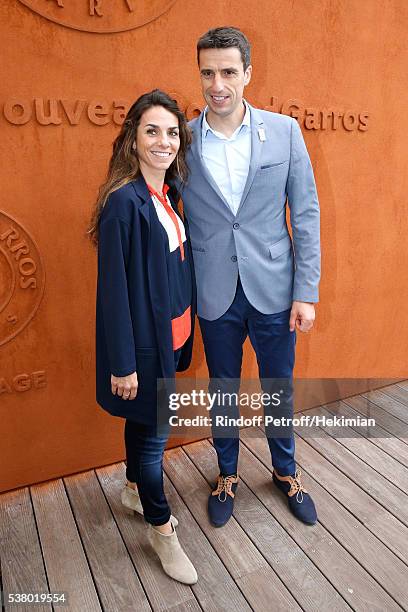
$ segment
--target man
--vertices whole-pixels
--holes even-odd
[[[257,357],[263,390],[279,389],[283,395],[281,415],[293,416],[293,396],[292,389],[296,329],[303,332],[311,331],[315,317],[314,303],[318,301],[318,286],[320,273],[319,207],[311,164],[298,123],[290,117],[253,108],[243,98],[244,88],[251,80],[250,45],[244,34],[236,28],[223,27],[209,30],[196,43],[202,90],[207,106],[200,116],[191,122],[193,141],[188,160],[191,176],[182,193],[185,214],[189,225],[196,273],[199,318],[212,390],[236,391],[239,387],[242,361],[242,346],[248,334]],[[221,473],[208,501],[209,518],[214,526],[223,526],[231,516],[238,483],[239,430],[235,428],[214,428],[214,414],[238,415],[238,407],[218,405],[213,408],[213,439]],[[314,503],[304,488],[294,460],[295,447],[293,431],[290,427],[281,436],[272,430],[266,430],[273,466],[273,482],[287,497],[290,510],[303,522],[313,524],[317,519]],[[286,201],[289,205],[293,244],[286,223]]]

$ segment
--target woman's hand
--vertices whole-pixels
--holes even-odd
[[[111,377],[111,389],[113,394],[116,394],[121,397],[125,400],[129,399],[131,400],[135,399],[137,392],[138,386],[138,382],[137,373],[135,372],[131,374],[123,377],[117,377],[112,374]]]

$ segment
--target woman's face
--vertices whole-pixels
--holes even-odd
[[[179,123],[177,117],[162,106],[154,106],[143,113],[137,130],[136,143],[136,151],[142,173],[144,168],[155,171],[160,170],[165,172],[174,160],[180,148]]]

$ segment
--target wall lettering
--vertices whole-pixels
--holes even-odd
[[[102,0],[89,0],[89,14],[92,16],[96,15],[100,17],[104,16],[103,15],[102,10]]]
[[[22,125],[26,123],[31,119],[32,113],[31,105],[29,100],[22,100],[15,98],[11,98],[5,102],[3,111],[6,119],[11,123],[15,125]]]
[[[60,101],[63,111],[64,111],[69,123],[72,125],[78,125],[82,114],[87,102],[86,100],[82,100],[70,101],[66,99],[61,99]]]
[[[14,392],[22,393],[30,390],[31,389],[41,389],[47,386],[46,372],[44,370],[41,370],[30,373],[31,374],[23,373],[19,374],[11,378],[5,377],[0,377],[0,397],[4,394],[10,394]]]
[[[122,124],[131,103],[124,100],[115,100],[109,104],[106,100],[101,99],[89,101],[78,99],[77,100],[36,98],[32,101],[27,99],[12,97],[4,102],[3,112],[4,118],[13,125],[23,125],[33,120],[44,126],[59,125],[64,122],[73,125],[78,125],[86,110],[87,118],[95,125],[103,126],[112,122],[118,125]]]
[[[108,117],[109,111],[108,103],[104,101],[91,101],[88,106],[88,117],[90,121],[96,125],[105,125],[110,122],[110,118]]]
[[[57,24],[74,29],[94,33],[113,33],[125,31],[140,27],[155,20],[168,11],[175,4],[176,0],[146,0],[142,1],[135,0],[24,0],[19,1],[37,14]]]
[[[15,220],[4,212],[0,211],[0,277],[1,281],[0,288],[0,346],[13,338],[26,327],[36,313],[43,295],[45,283],[45,274],[38,248],[30,234]]]
[[[363,131],[367,131],[369,115],[368,111],[351,111],[353,110],[340,111],[336,109],[320,109],[313,107],[306,107],[303,102],[297,99],[291,99],[279,104],[279,99],[274,96],[271,99],[271,104],[263,107],[266,110],[289,115],[297,119],[304,128],[308,130],[336,130],[341,127],[348,131],[352,131],[356,130]]]
[[[130,107],[131,103],[125,100],[118,100],[113,102],[113,109],[112,118],[114,123],[118,125],[122,125],[126,117],[127,112]]]
[[[4,102],[3,109],[3,116],[11,124],[20,126],[26,124],[30,121],[35,121],[43,126],[52,126],[64,124],[77,125],[86,117],[93,124],[99,126],[105,126],[111,123],[121,125],[132,102],[121,99],[110,102],[101,98],[89,101],[82,99],[75,100],[48,98],[35,98],[31,100],[24,98],[11,97]],[[273,96],[270,104],[265,105],[259,104],[254,105],[266,110],[292,116],[307,130],[320,130],[325,131],[343,129],[349,132],[356,131],[364,132],[368,130],[369,122],[369,113],[365,111],[350,110],[342,111],[336,109],[311,107],[306,105],[298,99],[289,99],[280,104],[277,97]],[[198,116],[203,106],[203,102],[189,102],[180,94],[172,92],[170,95],[176,99],[180,107],[185,113],[188,120]]]
[[[35,112],[37,120],[40,125],[57,125],[61,124],[61,119],[58,114],[57,100],[53,99],[47,100],[42,99],[44,98],[35,98],[34,101],[35,108]]]

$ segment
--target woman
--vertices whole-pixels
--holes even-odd
[[[96,376],[97,402],[111,414],[125,418],[126,474],[127,482],[122,493],[122,504],[143,514],[148,524],[149,541],[161,560],[164,571],[174,579],[189,584],[197,582],[197,572],[179,544],[175,529],[177,521],[171,514],[163,489],[163,454],[169,431],[168,421],[159,431],[158,424],[165,416],[158,413],[157,378],[174,381],[176,370],[186,370],[191,360],[195,306],[194,283],[191,252],[182,220],[173,209],[169,200],[167,182],[173,179],[185,181],[187,177],[185,154],[190,141],[190,133],[184,117],[174,100],[159,89],[141,96],[130,109],[114,145],[106,182],[101,186],[88,233],[98,248],[98,269],[96,331]]]

